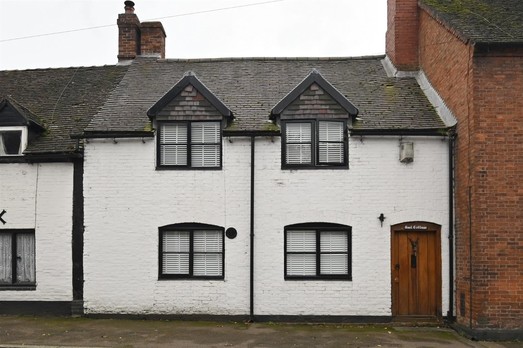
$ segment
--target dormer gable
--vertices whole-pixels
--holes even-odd
[[[154,118],[161,121],[172,120],[215,120],[219,119],[228,121],[233,119],[232,111],[202,83],[192,72],[189,72],[178,82],[159,100],[148,110],[147,115],[152,119]]]
[[[5,97],[0,100],[0,156],[14,156],[21,155],[26,148],[30,139],[32,139],[44,131],[44,127],[39,123],[37,118],[34,114],[10,97]]]
[[[351,102],[332,85],[315,69],[279,102],[275,105],[271,111],[271,118],[290,119],[327,118],[348,119],[347,125],[351,126],[352,117],[357,116],[358,110]]]

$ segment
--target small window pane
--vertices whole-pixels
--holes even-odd
[[[287,252],[316,252],[316,231],[287,231]]]
[[[286,123],[286,143],[310,143],[312,138],[311,123]]]
[[[192,122],[191,125],[191,142],[194,144],[213,143],[215,144],[220,143],[220,122]]]
[[[12,282],[12,234],[0,234],[0,284],[11,284]]]
[[[311,163],[312,159],[311,154],[312,153],[311,148],[311,144],[287,144],[286,149],[286,162],[289,164],[302,164]]]
[[[316,254],[287,254],[287,275],[294,276],[316,276]]]
[[[187,165],[187,145],[161,145],[161,165]]]
[[[320,233],[320,248],[321,252],[348,252],[348,236],[347,232],[341,231],[326,231]]]
[[[202,254],[194,253],[194,261],[193,272],[194,276],[222,276],[222,254]]]
[[[194,239],[193,244],[194,252],[222,252],[223,235],[221,231],[194,231]]]
[[[319,141],[323,141],[342,142],[343,140],[343,122],[325,121],[319,121]]]
[[[190,232],[186,231],[167,231],[163,233],[163,252],[189,252],[190,246]]]
[[[344,163],[344,143],[319,143],[319,163]]]
[[[189,254],[163,254],[163,261],[162,268],[163,274],[189,274]]]
[[[193,145],[192,148],[191,159],[192,167],[220,167],[220,145]]]
[[[321,254],[320,261],[320,273],[323,275],[343,275],[348,274],[348,254]]]
[[[187,144],[187,124],[182,124],[174,123],[172,124],[162,124],[160,130],[161,128],[161,136],[160,138],[161,144]]]
[[[17,283],[31,282],[35,282],[35,252],[34,235],[27,233],[20,233],[16,235],[17,239]]]

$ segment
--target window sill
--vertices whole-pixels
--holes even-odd
[[[0,291],[32,291],[36,290],[36,285],[0,285]]]
[[[309,165],[305,166],[287,165],[282,165],[281,169],[284,170],[348,170],[350,166],[346,165],[333,165],[317,166]]]
[[[222,167],[191,167],[171,166],[156,166],[156,170],[161,171],[166,171],[164,170],[171,171],[192,171],[190,170],[199,171],[217,171],[222,170]]]
[[[287,282],[287,280],[292,281],[304,281],[302,280],[313,281],[352,281],[352,277],[348,276],[344,275],[346,276],[340,275],[342,276],[285,276],[284,278]]]
[[[209,280],[224,281],[224,277],[220,276],[221,277],[204,277],[184,276],[163,276],[159,278],[158,277],[158,281],[162,281],[191,280],[197,280],[195,281],[202,280],[207,281]]]

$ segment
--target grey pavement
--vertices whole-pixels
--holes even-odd
[[[72,348],[87,347],[91,348],[110,347],[408,347],[426,348],[433,347],[523,347],[522,342],[481,342],[468,340],[450,329],[443,327],[418,327],[379,325],[337,324],[300,324],[266,323],[216,322],[155,320],[99,319],[59,317],[40,317],[0,316],[0,347],[49,348],[49,347]]]

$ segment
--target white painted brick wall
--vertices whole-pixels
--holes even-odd
[[[0,301],[72,301],[72,203],[73,181],[73,164],[67,163],[17,164],[12,164],[0,164],[0,211],[4,208],[7,212],[4,216],[6,224],[0,224],[0,229],[35,229],[36,261],[36,279],[37,285],[35,291],[0,291]]]
[[[443,313],[447,311],[448,275],[448,189],[447,144],[439,138],[414,138],[415,162],[406,165],[399,162],[399,138],[353,138],[349,144],[350,170],[281,170],[280,139],[256,139],[255,238],[255,315],[391,315],[390,268],[390,225],[411,220],[434,222],[442,225],[442,245]],[[86,149],[85,179],[85,297],[87,312],[106,313],[249,314],[249,244],[250,138],[234,138],[231,144],[224,138],[223,171],[155,171],[155,143],[151,140],[119,140],[118,144],[101,140],[90,141]],[[333,222],[352,226],[352,281],[284,281],[283,229],[285,225],[304,222]],[[197,222],[237,228],[239,236],[234,240],[225,239],[225,280],[158,280],[158,226],[181,222]],[[383,212],[387,218],[382,228],[377,217]]]

